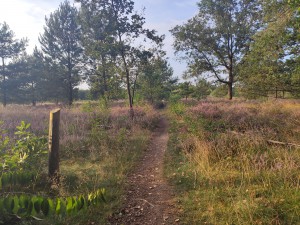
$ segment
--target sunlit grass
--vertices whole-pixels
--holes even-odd
[[[299,188],[300,178],[300,154],[299,149],[286,146],[267,144],[269,139],[300,144],[299,127],[299,113],[297,103],[272,102],[212,102],[202,102],[198,105],[187,108],[181,115],[183,122],[174,122],[172,126],[168,157],[168,161],[174,160],[178,163],[168,163],[167,174],[170,180],[176,184],[183,212],[183,222],[188,224],[300,224],[300,208],[299,204],[300,194]],[[178,117],[178,113],[172,111],[171,118]]]
[[[142,153],[146,150],[149,142],[151,132],[158,120],[158,114],[151,108],[147,106],[141,107],[136,107],[134,121],[129,118],[128,108],[119,104],[111,108],[105,109],[96,102],[92,103],[85,103],[69,108],[62,108],[61,116],[60,139],[60,185],[50,192],[52,196],[54,192],[58,196],[76,196],[89,193],[100,188],[106,188],[106,203],[100,205],[96,207],[91,207],[86,211],[77,215],[69,217],[54,217],[38,223],[42,224],[105,224],[108,217],[110,217],[120,206],[123,200],[122,195],[126,186],[125,180],[129,172],[133,169]],[[14,126],[24,120],[28,123],[32,123],[31,130],[37,134],[47,134],[49,112],[54,106],[41,106],[35,107],[14,105],[7,108],[0,108],[1,118],[4,122],[2,129],[9,131],[8,136],[13,137]],[[49,190],[47,186],[42,186],[38,188],[39,195],[48,195]],[[38,171],[42,176],[47,177],[47,167],[42,171]],[[32,221],[25,224],[36,224]]]

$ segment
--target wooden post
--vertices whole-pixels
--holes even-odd
[[[49,171],[48,173],[49,177],[53,183],[59,183],[59,134],[60,114],[60,109],[56,109],[50,112],[49,133]]]

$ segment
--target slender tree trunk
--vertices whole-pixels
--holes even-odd
[[[126,60],[124,50],[123,48],[121,51],[121,56],[124,64],[126,75],[126,83],[128,96],[130,109],[130,117],[133,118],[134,116],[133,104],[133,100],[130,87],[130,75],[128,66]],[[121,45],[122,41],[120,34],[119,36],[119,41]]]
[[[101,56],[102,60],[102,70],[103,78],[104,92],[105,94],[108,90],[107,80],[106,65],[106,61],[104,56],[103,55]]]
[[[229,100],[232,100],[233,98],[233,83],[228,83],[228,94]]]
[[[70,44],[70,39],[68,42],[68,93],[69,91],[68,96],[68,105],[71,106],[73,102],[73,93],[72,76],[73,69],[72,64],[72,59],[70,49],[71,49]]]
[[[233,98],[233,84],[234,80],[232,68],[232,64],[231,64],[229,72],[229,82],[227,83],[228,87],[228,96],[229,100],[232,100]]]
[[[2,73],[3,78],[3,82],[2,87],[3,91],[2,89],[3,93],[3,106],[6,107],[7,103],[7,93],[6,82],[5,69],[5,65],[4,58],[2,58],[2,71],[3,75]]]
[[[132,119],[134,116],[133,104],[133,100],[130,88],[130,77],[129,70],[127,66],[126,60],[124,54],[122,54],[123,62],[125,66],[126,74],[126,82],[128,95],[130,110],[130,115]]]
[[[133,87],[132,94],[132,104],[134,104],[134,100],[136,88],[136,85],[138,73],[136,73],[136,75]]]
[[[36,101],[35,94],[34,83],[31,84],[32,92],[32,106],[36,106]]]
[[[71,106],[73,102],[73,93],[72,78],[72,70],[69,64],[68,73],[68,105]]]
[[[128,96],[130,109],[130,116],[133,120],[134,116],[133,101],[131,92],[130,87],[130,75],[128,66],[126,61],[124,49],[122,38],[121,34],[119,29],[117,30],[118,34],[119,43],[121,46],[121,51],[120,51],[122,59],[124,64],[126,75],[126,83]],[[118,15],[115,10],[115,5],[114,0],[111,0],[112,5],[115,16],[116,23],[119,24],[118,17]]]
[[[68,101],[68,105],[71,106],[73,102],[73,89],[72,84],[73,83],[69,82],[69,94]]]

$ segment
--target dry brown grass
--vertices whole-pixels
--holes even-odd
[[[300,224],[299,203],[300,195],[299,191],[300,183],[300,154],[299,149],[293,147],[278,145],[271,145],[266,142],[270,139],[283,142],[291,142],[300,145],[300,113],[299,109],[300,105],[297,101],[256,102],[252,101],[206,101],[187,108],[181,116],[181,123],[174,124],[175,128],[172,146],[179,149],[179,154],[170,153],[179,160],[187,160],[186,166],[179,166],[178,170],[186,176],[176,175],[173,179],[183,190],[181,200],[183,204],[186,222],[191,224]]]
[[[143,152],[147,147],[151,132],[159,116],[150,106],[136,107],[134,121],[129,116],[128,109],[120,104],[115,105],[107,109],[95,102],[89,103],[77,104],[72,108],[62,107],[61,115],[60,138],[60,151],[61,161],[60,165],[61,179],[61,184],[56,191],[59,196],[75,196],[93,191],[101,188],[105,188],[107,193],[106,197],[108,203],[95,208],[89,209],[84,216],[80,215],[69,218],[57,218],[48,222],[44,220],[43,224],[75,224],[97,224],[105,224],[105,220],[121,204],[122,200],[121,196],[125,185],[125,179],[127,174],[133,167]],[[31,124],[31,131],[39,135],[47,135],[49,114],[50,110],[57,107],[54,105],[40,105],[36,107],[14,105],[10,105],[5,108],[0,108],[0,118],[3,122],[1,129],[5,129],[10,137],[14,137],[15,128],[22,120]],[[39,194],[48,193],[47,186],[43,189],[39,190]],[[41,172],[47,173],[47,168]]]

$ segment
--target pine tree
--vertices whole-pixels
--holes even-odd
[[[71,105],[73,101],[74,96],[73,95],[74,88],[80,83],[81,79],[79,75],[79,69],[82,64],[83,56],[83,50],[80,42],[81,36],[81,30],[77,22],[78,12],[76,7],[70,5],[69,1],[66,1],[60,5],[58,10],[51,14],[49,18],[46,18],[46,25],[44,28],[44,32],[39,38],[42,48],[42,50],[47,58],[52,61],[52,64],[56,64],[61,66],[59,76],[63,78],[62,83],[67,94],[68,104]]]
[[[25,48],[27,43],[27,39],[23,39],[19,40],[14,37],[15,36],[13,31],[9,28],[8,24],[4,22],[2,25],[0,22],[0,47],[1,69],[1,85],[2,103],[4,107],[7,105],[7,98],[8,98],[7,94],[8,90],[7,83],[8,80],[10,75],[6,69],[8,61],[15,57],[19,56],[21,53],[25,51]]]

